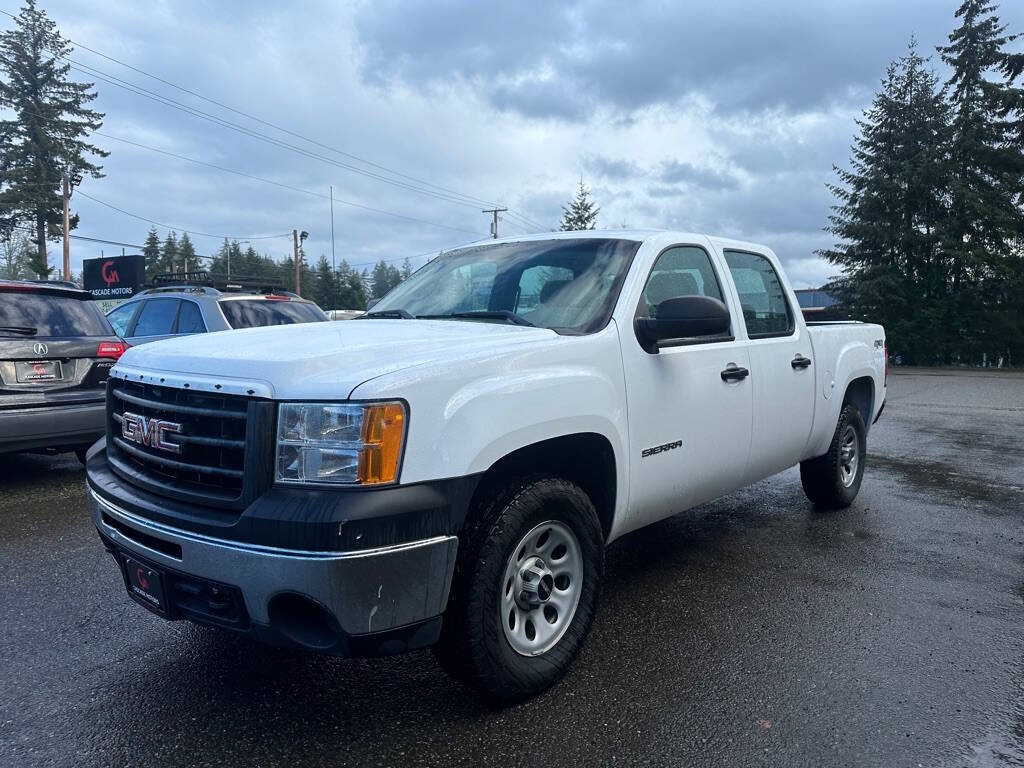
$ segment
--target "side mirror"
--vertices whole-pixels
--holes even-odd
[[[380,300],[380,298],[373,298],[367,301],[366,311],[370,311]]]
[[[638,339],[646,352],[657,353],[659,342],[670,339],[690,338],[719,335],[729,330],[731,319],[728,309],[722,301],[711,297],[696,295],[691,295],[668,299],[657,305],[654,317],[647,318],[643,317],[635,319],[635,328]]]

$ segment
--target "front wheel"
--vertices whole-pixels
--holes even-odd
[[[862,481],[866,460],[866,427],[860,412],[853,404],[846,404],[841,411],[836,430],[827,453],[822,456],[801,462],[800,467],[801,480],[806,495],[815,505],[825,509],[838,509],[848,507],[857,495]]]
[[[557,681],[573,662],[588,633],[596,611],[603,572],[603,539],[597,513],[589,497],[577,486],[559,477],[515,482],[483,503],[463,536],[441,639],[434,652],[443,666],[457,678],[475,686],[494,699],[507,704],[533,696]]]

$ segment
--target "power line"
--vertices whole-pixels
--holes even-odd
[[[99,131],[92,131],[93,134],[124,143],[139,148],[246,178],[326,200],[330,199],[329,195],[298,187],[222,166],[146,145]],[[334,202],[364,210],[428,225],[471,234],[479,234],[474,231],[414,217],[334,197]]]
[[[142,149],[217,170],[304,194],[324,199],[330,199],[329,195],[298,187],[193,158],[133,141],[94,129],[91,134],[113,140]],[[471,234],[479,234],[474,231],[398,213],[335,197],[333,201],[348,206],[409,221]],[[40,186],[52,186],[47,184],[27,183]]]
[[[431,191],[338,161],[320,154],[224,119],[144,88],[66,57],[59,57],[72,63],[72,68],[87,76],[163,105],[257,140],[342,169],[404,189],[443,201],[475,208],[478,204],[446,194]]]
[[[70,43],[95,55],[197,98],[281,132],[340,155],[406,180],[447,193],[442,195],[397,182],[356,167],[335,163],[347,170],[404,188],[441,199],[475,207],[480,204],[490,205],[494,203],[395,170],[324,143],[203,95],[96,50],[86,45],[67,38]],[[62,56],[67,61],[92,77],[111,78],[103,81],[130,91],[193,115],[221,123],[225,127],[243,131],[254,138],[261,137],[265,140],[279,141],[239,125],[208,114],[95,68]],[[514,210],[509,210],[510,214],[532,227],[543,230],[544,226]],[[331,160],[280,141],[279,146],[305,153],[327,162]],[[15,20],[15,15],[6,11],[0,11]]]
[[[130,212],[92,196],[78,189],[78,194],[99,204],[123,214],[169,230],[182,231],[192,235],[232,240],[249,240],[278,239],[290,236],[291,233],[284,233],[276,235],[258,236],[248,236],[224,235],[200,232],[186,228],[165,224]]]

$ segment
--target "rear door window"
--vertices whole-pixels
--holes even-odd
[[[178,315],[176,334],[193,334],[206,332],[206,328],[198,305],[192,301],[182,300]]]
[[[132,335],[134,337],[159,336],[172,334],[179,303],[179,299],[162,298],[146,299],[139,313]]]
[[[100,310],[88,300],[56,295],[41,294],[24,291],[0,291],[0,327],[19,330],[0,330],[0,337],[15,337],[19,338],[40,337],[46,338],[53,337],[113,336],[110,325]]]
[[[739,296],[741,308],[749,337],[753,339],[789,335],[795,328],[793,317],[780,279],[770,261],[764,255],[741,251],[726,250],[724,254]]]
[[[319,307],[312,303],[267,299],[234,299],[220,301],[219,305],[229,325],[233,328],[259,327],[323,321],[328,318]]]

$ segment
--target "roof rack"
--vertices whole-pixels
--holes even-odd
[[[151,281],[154,290],[172,290],[193,287],[208,288],[223,292],[245,292],[295,296],[295,294],[283,290],[283,282],[276,278],[241,276],[228,276],[209,272],[205,270],[194,270],[189,272],[166,273],[154,275]]]

